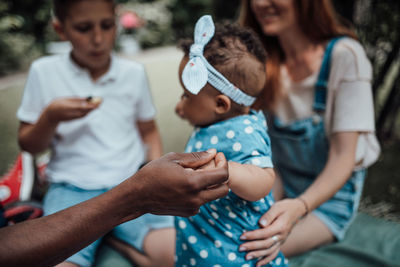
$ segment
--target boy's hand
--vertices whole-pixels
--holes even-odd
[[[61,98],[53,101],[49,104],[45,111],[48,119],[53,123],[57,123],[63,121],[67,121],[84,117],[90,112],[98,107],[101,103],[88,101],[86,98]]]

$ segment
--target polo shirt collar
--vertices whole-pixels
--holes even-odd
[[[116,64],[115,65],[116,58],[114,53],[111,53],[111,63],[109,68],[107,72],[100,77],[96,82],[97,83],[106,83],[110,81],[110,82],[115,80],[118,72]],[[89,75],[89,73],[87,69],[83,68],[76,63],[72,58],[71,53],[69,53],[65,55],[70,69],[76,75]]]

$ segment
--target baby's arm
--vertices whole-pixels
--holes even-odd
[[[162,147],[161,138],[156,124],[154,120],[149,120],[151,121],[138,121],[137,123],[140,134],[143,141],[146,144],[148,148],[147,153],[147,159],[145,160],[149,161],[154,160],[158,158],[162,155]]]
[[[275,174],[273,168],[261,168],[254,165],[246,164],[242,164],[235,162],[229,161],[229,180],[228,184],[230,189],[237,195],[246,200],[250,201],[254,201],[258,200],[262,198],[268,194],[272,188],[275,178]]]
[[[48,148],[52,139],[55,134],[58,122],[71,120],[83,117],[91,111],[99,106],[99,103],[93,103],[89,102],[84,98],[64,98],[62,99],[57,99],[50,103],[44,110],[37,121],[33,124],[22,122],[20,124],[18,135],[18,141],[21,149],[30,153],[35,154],[43,151]]]

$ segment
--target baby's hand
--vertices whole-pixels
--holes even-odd
[[[197,168],[197,170],[208,170],[216,168],[218,163],[216,160],[216,158],[215,158],[211,160],[207,163]],[[225,184],[226,182],[227,184],[229,180],[228,180],[223,183]],[[217,153],[220,154],[224,154],[221,152]],[[212,185],[210,188],[209,186],[209,189],[213,187]],[[215,150],[214,148],[213,150]]]
[[[101,101],[99,102],[88,101],[87,98],[61,98],[53,101],[49,104],[45,111],[48,118],[50,122],[57,123],[63,121],[67,121],[84,117],[90,112],[95,109],[99,106]]]
[[[216,167],[216,165],[215,158],[214,158],[205,164],[198,167],[197,169],[211,169]],[[211,149],[207,150],[208,152],[213,153],[217,153],[215,149]]]

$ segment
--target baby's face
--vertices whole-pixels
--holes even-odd
[[[176,113],[183,119],[188,121],[192,125],[201,127],[209,125],[216,121],[216,115],[214,111],[214,102],[213,97],[206,94],[204,89],[195,95],[185,89],[180,99],[175,108]]]
[[[209,125],[218,120],[215,111],[216,103],[215,98],[212,92],[208,87],[212,87],[208,84],[196,95],[192,94],[188,90],[184,89],[182,94],[180,99],[175,108],[175,112],[183,119],[187,120],[191,125],[200,127]],[[181,78],[182,72],[185,66],[188,61],[188,57],[184,57],[181,62],[179,69],[179,75],[181,84],[183,88],[184,88],[183,84]]]

